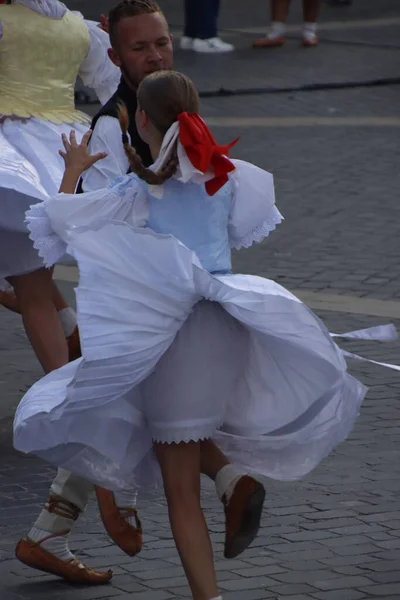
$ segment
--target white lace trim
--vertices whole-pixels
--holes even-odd
[[[50,221],[44,206],[43,202],[32,205],[26,214],[25,222],[29,231],[29,237],[33,242],[33,247],[37,250],[39,255],[43,260],[46,267],[50,267],[57,263],[65,254],[67,246],[65,242],[55,233],[51,226]]]
[[[235,240],[231,239],[230,244],[231,248],[238,250],[242,248],[247,248],[251,247],[253,243],[259,243],[269,235],[269,233],[276,229],[276,226],[280,224],[284,219],[276,207],[274,206],[268,218],[266,219],[251,232],[241,239]]]
[[[200,441],[212,438],[218,428],[222,427],[222,423],[212,424],[211,422],[200,426],[196,426],[184,428],[173,428],[169,429],[159,428],[152,428],[152,438],[155,443],[180,443],[182,442],[187,443]]]

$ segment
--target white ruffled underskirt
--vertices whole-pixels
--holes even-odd
[[[297,479],[309,473],[334,447],[345,439],[354,425],[366,388],[347,373],[343,355],[320,320],[298,299],[278,284],[260,277],[241,275],[212,276],[201,268],[194,254],[171,236],[154,234],[151,230],[131,227],[125,223],[101,221],[92,231],[82,228],[71,231],[69,250],[79,262],[80,276],[77,301],[83,357],[46,376],[30,389],[18,407],[14,427],[14,444],[19,451],[35,453],[45,459],[109,489],[118,489],[154,485],[160,478],[159,468],[152,449],[153,440],[171,443],[212,437],[232,461],[260,474],[283,480]]]
[[[89,126],[76,123],[72,125],[58,125],[35,118],[23,120],[14,118],[8,118],[0,122],[0,289],[4,289],[8,286],[3,279],[8,276],[28,273],[43,267],[43,261],[34,248],[25,221],[25,214],[31,205],[57,194],[64,170],[64,162],[57,152],[62,148],[61,135],[75,129],[79,139]]]

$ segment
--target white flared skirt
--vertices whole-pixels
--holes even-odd
[[[177,442],[213,438],[231,461],[257,473],[281,480],[293,480],[308,474],[352,429],[366,391],[361,383],[348,374],[342,352],[320,320],[298,299],[278,284],[260,277],[245,275],[214,276],[202,269],[195,255],[173,237],[115,222],[101,222],[94,230],[76,229],[72,231],[69,250],[78,262],[80,273],[77,301],[83,357],[46,376],[30,389],[19,405],[14,423],[14,444],[19,451],[35,453],[50,462],[63,467],[109,489],[119,489],[152,485],[159,480],[159,469],[153,451],[153,442]]]
[[[29,273],[43,267],[43,262],[34,248],[25,223],[25,214],[30,205],[57,194],[64,171],[64,161],[58,152],[62,148],[61,135],[75,129],[79,140],[90,125],[74,124],[56,124],[36,118],[23,119],[17,118],[3,118],[0,123],[0,289],[7,287],[4,281],[5,277]]]

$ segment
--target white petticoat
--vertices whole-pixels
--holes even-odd
[[[47,375],[30,389],[18,407],[14,425],[14,444],[19,451],[35,453],[50,462],[63,467],[109,489],[151,485],[158,481],[159,470],[152,448],[152,440],[175,442],[212,437],[230,460],[258,473],[281,480],[297,479],[307,474],[339,443],[350,433],[367,388],[347,373],[343,355],[320,320],[298,299],[278,284],[260,277],[244,275],[213,276],[201,268],[195,255],[175,238],[119,222],[101,222],[92,230],[77,228],[71,231],[69,250],[79,262],[80,278],[77,299],[83,358]]]
[[[0,122],[0,289],[6,288],[4,277],[28,273],[43,267],[43,261],[33,247],[25,222],[25,214],[30,205],[57,194],[64,170],[64,163],[58,152],[62,147],[61,134],[76,129],[78,141],[90,126],[76,123],[59,125],[36,118],[25,119],[7,118]]]

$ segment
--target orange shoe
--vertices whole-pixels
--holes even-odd
[[[72,334],[67,339],[68,350],[68,354],[69,362],[71,362],[81,357],[82,355],[81,350],[79,330],[77,326],[76,326]]]
[[[303,47],[307,48],[312,47],[316,47],[318,44],[318,39],[316,35],[315,37],[311,38],[303,37],[302,42]]]
[[[286,40],[283,36],[279,36],[271,39],[267,37],[261,38],[258,39],[253,42],[252,47],[255,48],[268,48],[279,47],[284,45]]]
[[[16,296],[13,292],[10,292],[0,291],[0,305],[2,305],[6,308],[16,313],[21,314],[19,303]]]
[[[224,554],[225,558],[235,558],[245,551],[257,535],[259,529],[265,496],[265,490],[263,485],[252,477],[248,476],[242,476],[237,482],[235,486],[229,502],[225,503],[226,530]]]
[[[62,578],[71,583],[94,585],[104,584],[109,582],[112,577],[112,571],[102,572],[96,571],[85,566],[76,558],[70,561],[63,561],[40,546],[43,541],[61,535],[65,535],[65,531],[51,535],[37,542],[33,542],[28,538],[24,538],[20,540],[16,548],[16,558],[24,564],[30,567]]]
[[[95,486],[95,491],[102,521],[107,532],[110,537],[124,552],[130,556],[134,556],[140,552],[142,548],[142,525],[135,508],[128,508],[118,507],[115,502],[113,492],[100,487]],[[136,527],[130,525],[126,519],[131,516],[134,516],[136,520]]]

